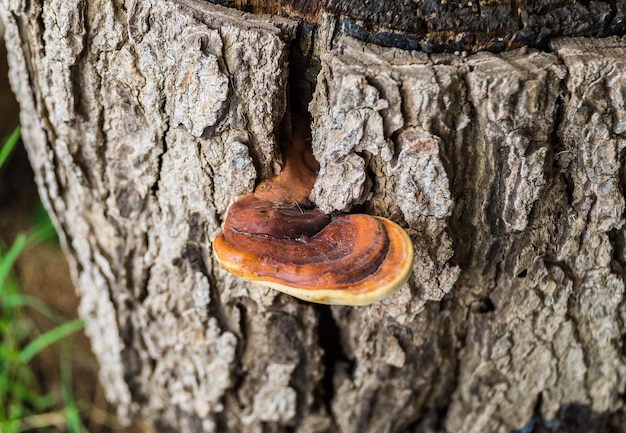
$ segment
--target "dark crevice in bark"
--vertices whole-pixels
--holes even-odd
[[[584,383],[587,385],[590,381],[589,375],[592,373],[589,368],[592,363],[590,362],[594,355],[592,351],[593,346],[587,338],[585,333],[581,328],[584,324],[584,317],[580,317],[579,299],[578,298],[581,292],[582,281],[577,276],[571,268],[562,262],[549,262],[560,268],[573,283],[573,289],[569,295],[567,301],[567,310],[564,317],[572,323],[571,331],[573,336],[573,344],[579,347],[582,353],[584,373]],[[587,401],[591,401],[590,390],[586,385],[583,390]],[[546,265],[549,263],[546,261]]]
[[[209,283],[209,295],[210,299],[207,318],[211,317],[215,318],[222,332],[229,332],[236,336],[235,351],[237,355],[234,362],[230,365],[231,377],[235,378],[234,388],[242,387],[245,376],[241,371],[241,357],[245,348],[246,336],[241,334],[246,327],[240,327],[241,331],[232,324],[226,307],[222,302],[218,288],[218,284],[216,276],[207,269],[203,256],[201,247],[205,242],[192,240],[197,239],[204,240],[206,230],[204,226],[207,222],[199,221],[200,217],[198,213],[192,213],[190,217],[188,240],[183,247],[181,254],[181,258],[186,259],[193,272],[199,272],[206,277]],[[213,413],[213,419],[216,425],[218,431],[229,431],[226,416],[222,413]],[[227,404],[223,396],[222,399],[223,404]],[[245,315],[242,315],[242,321],[245,321]],[[175,266],[180,265],[177,262]],[[208,325],[204,323],[205,328]]]
[[[73,95],[82,95],[82,89],[84,84],[81,78],[81,73],[82,65],[87,63],[87,60],[85,56],[86,51],[83,46],[83,49],[77,58],[76,63],[70,66],[69,67],[69,78],[71,85]],[[84,105],[86,101],[79,97],[75,97],[73,103],[73,109],[76,116],[81,116],[88,122],[90,114],[89,112],[89,108]]]
[[[205,240],[206,222],[200,219],[200,213],[196,211],[190,213],[188,223],[189,227],[188,234],[188,240],[194,242],[203,243]]]
[[[229,431],[227,417],[226,413],[223,412],[219,412],[215,413],[215,411],[212,415],[215,423],[215,431],[220,432],[224,432]],[[197,431],[204,431],[204,429],[201,429]],[[199,420],[202,421],[202,419]]]
[[[26,37],[26,26],[24,17],[13,12],[11,17],[14,19],[21,43],[20,46],[24,54],[24,60],[26,68],[25,68],[28,74],[26,78],[27,78],[29,84],[28,88],[32,89],[33,95],[33,101],[36,106],[36,99],[38,95],[39,88],[36,85],[36,81],[34,76],[35,70],[33,62],[34,56],[32,55],[30,46],[27,42],[30,40]],[[43,19],[39,18],[40,25],[43,25]]]
[[[153,431],[161,433],[180,433],[180,427],[171,425],[171,421],[176,420],[178,423],[180,419],[180,414],[175,414],[178,416],[172,418],[158,414],[161,416],[155,416],[153,420],[151,420],[151,426]]]
[[[567,203],[571,206],[573,205],[574,199],[574,191],[575,187],[574,182],[570,173],[568,172],[563,174],[563,180],[565,185],[565,189],[567,198]]]
[[[354,431],[358,432],[362,431],[366,431],[372,417],[376,410],[377,401],[381,398],[380,394],[381,388],[377,383],[376,385],[365,385],[360,394],[360,407],[356,415],[354,422]]]
[[[202,246],[198,243],[194,241],[187,241],[184,245],[181,252],[181,257],[186,260],[190,268],[192,274],[199,272],[207,277],[209,281],[210,291],[209,316],[214,317],[217,321],[221,330],[232,332],[237,335],[233,330],[228,319],[228,315],[224,310],[217,288],[217,282],[212,273],[209,273],[204,260]]]
[[[623,0],[617,1],[611,1],[611,7],[615,14],[613,17],[613,22],[611,23],[611,27],[616,34],[620,34],[622,35],[626,33],[626,10],[625,12],[626,5]]]
[[[615,24],[616,17],[618,13],[618,7],[616,4],[615,0],[608,2],[610,9],[610,14],[606,17],[601,33],[606,34],[610,32],[612,27],[615,28]]]
[[[159,191],[159,186],[161,179],[161,175],[163,168],[163,162],[164,156],[168,150],[166,137],[169,129],[169,124],[165,131],[164,130],[160,138],[160,143],[162,150],[157,157],[157,167],[155,171],[156,177],[154,182],[150,188],[155,199]],[[165,112],[163,107],[161,112]]]
[[[576,403],[569,403],[560,407],[557,414],[552,418],[551,414],[542,414],[540,410],[534,413],[528,423],[519,430],[515,430],[514,433],[613,433],[623,432],[624,415],[622,411],[596,413],[589,406]],[[540,399],[537,404],[542,404]]]
[[[320,305],[315,307],[319,315],[318,328],[317,332],[319,344],[323,352],[323,358],[324,374],[320,383],[321,401],[325,403],[327,413],[331,418],[333,422],[335,422],[331,405],[336,393],[335,382],[339,367],[350,372],[354,369],[354,362],[349,360],[342,346],[341,339],[341,330],[333,316],[330,306]]]
[[[396,431],[409,432],[446,432],[444,424],[448,409],[448,406],[442,406],[429,410],[423,411],[418,417],[403,428]]]
[[[84,157],[82,148],[78,148],[71,151],[74,149],[69,149],[72,155],[73,161],[76,166],[81,174],[82,179],[86,182],[88,189],[96,189],[97,182],[97,178],[96,178],[92,168],[91,162]]]
[[[209,311],[209,316],[214,317],[223,333],[227,331],[239,336],[239,332],[231,325],[228,314],[225,309],[217,289],[217,281],[214,275],[208,271],[203,257],[202,248],[198,243],[191,241],[185,243],[181,256],[187,260],[191,269],[192,273],[199,272],[207,277],[209,281],[209,295],[211,299],[208,307]],[[239,338],[237,340],[239,345]]]
[[[469,174],[477,168],[476,156],[467,150],[463,151],[454,147],[453,142],[447,152],[454,169],[450,170],[450,195],[455,198],[455,204],[448,224],[454,253],[451,263],[464,269],[468,269],[471,262],[476,256],[473,252],[476,247],[478,229],[473,222],[477,211],[475,207],[478,185],[469,185],[468,178]],[[464,102],[467,108],[467,116],[475,121],[477,112],[474,104],[470,97],[470,85],[468,74],[473,69],[473,65],[466,65],[468,70],[459,70],[459,78],[463,84],[462,91],[466,98]],[[469,127],[464,129],[462,133],[468,136],[464,141],[471,142],[476,142],[476,128]]]
[[[135,281],[134,277],[134,265],[133,256],[138,253],[135,251],[139,250],[139,255],[143,254],[148,250],[149,242],[149,238],[147,233],[144,233],[139,240],[140,243],[129,251],[127,257],[123,260],[125,276],[125,282],[128,293],[132,293],[133,299],[137,300],[139,306],[144,302],[148,295],[148,284],[150,280],[151,272],[154,264],[147,265],[146,268],[141,271],[139,281]]]
[[[133,402],[140,406],[148,403],[149,398],[144,389],[144,383],[141,374],[144,365],[138,350],[134,346],[134,335],[139,335],[128,319],[124,327],[120,326],[120,334],[124,340],[124,346],[121,352],[121,357],[124,367],[124,380],[128,387]],[[145,353],[145,347],[140,350]],[[123,334],[127,334],[126,338]]]
[[[561,135],[562,131],[561,129],[564,121],[566,101],[569,97],[569,91],[566,84],[567,76],[559,81],[559,94],[555,102],[555,108],[552,129],[549,138],[549,144],[552,151],[547,154],[546,167],[551,167],[555,174],[562,173],[561,176],[564,183],[569,205],[573,200],[574,187],[572,179],[568,176],[567,167],[562,166],[561,161],[567,161],[568,157],[561,157],[571,151],[565,148]],[[562,66],[562,59],[557,57],[557,58]],[[546,173],[549,175],[555,175],[551,173]]]
[[[427,46],[422,47],[419,37],[407,33],[381,30],[377,32],[372,32],[365,27],[350,19],[340,18],[336,20],[339,24],[342,32],[346,35],[371,44],[387,47],[394,47],[403,49],[416,51],[421,50],[428,52],[444,51],[447,48],[440,48],[436,47],[430,48]],[[451,45],[450,50],[455,45]]]
[[[89,119],[89,109],[85,107],[83,99],[78,96],[83,94],[82,89],[84,84],[82,81],[82,70],[85,65],[89,64],[89,54],[90,42],[88,36],[90,30],[89,25],[90,24],[85,6],[81,3],[79,12],[82,19],[80,20],[84,31],[80,42],[81,46],[80,52],[76,54],[75,62],[69,66],[69,77],[74,98],[74,111],[77,116],[82,116],[86,119]]]
[[[119,258],[122,260],[121,265],[123,267],[124,279],[123,278],[124,285],[128,293],[132,293],[134,298],[136,298],[134,291],[136,290],[135,283],[133,276],[133,260],[136,254],[136,248],[131,247]],[[119,276],[117,280],[121,280]]]
[[[283,312],[277,304],[266,324],[266,332],[268,339],[268,345],[271,349],[270,354],[271,361],[275,363],[295,366],[289,380],[289,387],[295,390],[298,396],[296,403],[296,412],[294,417],[282,426],[287,429],[294,429],[298,427],[309,411],[309,405],[305,396],[312,394],[310,389],[318,385],[310,382],[308,372],[320,369],[306,344],[308,332],[299,317]]]
[[[613,229],[607,233],[609,241],[611,245],[612,251],[612,258],[614,262],[618,269],[613,269],[613,271],[624,278],[626,269],[626,259],[625,255],[626,251],[626,235],[624,231],[624,227]]]
[[[119,336],[123,343],[123,345],[120,356],[123,368],[123,378],[131,395],[131,400],[140,406],[146,404],[150,400],[144,389],[145,384],[142,379],[141,374],[143,367],[143,361],[139,353],[146,353],[146,347],[142,340],[136,339],[140,334],[136,328],[131,318],[131,312],[134,308],[130,296],[123,296],[121,290],[115,290],[115,282],[111,281],[108,285],[109,287],[108,298],[116,314],[116,327],[119,331]],[[111,259],[107,259],[114,271],[115,273],[115,264]],[[106,275],[106,272],[98,266],[101,275]],[[96,250],[103,252],[104,248],[100,247]],[[96,263],[92,256],[89,261]]]
[[[148,287],[151,277],[152,269],[154,265],[150,264],[143,273],[141,281],[139,285],[139,289],[136,294],[136,298],[139,304],[143,304],[147,298],[149,294]]]
[[[308,106],[312,99],[314,90],[317,83],[317,77],[321,69],[321,63],[318,57],[314,55],[313,48],[317,27],[305,23],[301,23],[297,28],[295,37],[290,46],[289,53],[289,74],[288,78],[289,98],[289,105],[291,110],[303,115],[308,115]]]
[[[30,39],[28,29],[28,17],[12,13],[13,18],[14,18],[21,43],[20,46],[24,54],[24,60],[28,76],[29,87],[32,91],[32,102],[35,109],[45,127],[43,131],[47,138],[46,142],[49,151],[52,155],[51,164],[54,168],[53,173],[55,180],[55,185],[50,185],[46,183],[45,191],[57,189],[60,197],[64,196],[66,188],[60,176],[58,157],[52,144],[55,142],[56,136],[53,125],[48,119],[48,114],[41,94],[41,90],[36,78],[38,64],[32,61],[38,57],[32,51],[32,47],[34,43],[29,44]],[[34,19],[40,29],[45,29],[41,9],[38,14]],[[47,195],[43,201],[53,207],[54,203]],[[38,41],[41,48],[46,47],[42,36]],[[42,182],[47,182],[46,176],[43,176]],[[57,215],[62,215],[62,212],[53,212]],[[39,188],[39,192],[45,189]],[[43,35],[43,31],[39,32]]]
[[[249,336],[248,327],[249,320],[248,319],[248,309],[243,302],[235,304],[234,308],[236,308],[239,313],[238,333],[236,334],[238,342],[235,349],[236,351],[236,359],[240,360],[245,352]],[[234,389],[239,389],[242,384],[245,377],[239,370],[240,362],[238,361],[237,369],[239,373],[233,377],[234,385],[233,384]]]
[[[626,197],[626,164],[622,164],[619,171],[619,181],[621,189],[622,194]],[[620,154],[618,157],[618,161],[626,161],[626,148],[622,148]]]

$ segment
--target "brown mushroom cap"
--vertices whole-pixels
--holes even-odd
[[[276,203],[260,199],[253,194],[247,194],[232,205],[229,210],[225,227],[232,231],[254,235],[266,235],[276,238],[296,238],[304,236],[312,237],[330,222],[330,217],[317,209],[308,209],[282,203]]]
[[[404,230],[396,224],[385,218],[359,214],[330,217],[311,205],[308,198],[316,176],[310,150],[303,145],[305,139],[302,135],[294,137],[293,146],[286,150],[285,165],[279,175],[261,183],[254,192],[241,198],[230,207],[222,232],[214,239],[213,247],[220,264],[229,272],[307,301],[328,304],[351,305],[366,305],[387,297],[404,285],[411,273],[413,258],[412,242]]]
[[[402,228],[386,218],[358,214],[338,216],[312,237],[306,235],[291,237],[275,237],[270,234],[251,234],[231,229],[228,217],[224,232],[215,238],[214,247],[217,257],[224,268],[236,275],[265,285],[304,300],[325,304],[366,305],[389,296],[404,284],[410,275],[413,261],[413,250],[411,240]]]

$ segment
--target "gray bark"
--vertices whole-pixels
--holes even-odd
[[[521,49],[500,54],[434,55],[368,46],[351,39],[332,40],[333,28],[321,29],[312,51],[320,54],[319,74],[310,110],[313,117],[313,150],[322,168],[312,196],[322,209],[333,212],[361,205],[370,213],[389,217],[406,228],[414,242],[416,258],[411,281],[391,298],[368,307],[330,307],[307,304],[231,276],[219,267],[210,249],[229,204],[281,167],[275,133],[286,109],[288,75],[308,74],[311,70],[289,70],[288,55],[298,24],[287,19],[250,15],[192,0],[168,1],[132,0],[121,3],[100,0],[4,1],[0,10],[5,21],[11,83],[20,103],[23,132],[42,199],[56,221],[81,299],[80,310],[101,366],[101,381],[122,417],[149,418],[156,431],[252,432],[269,431],[328,432],[508,432],[526,424],[540,395],[543,415],[552,418],[562,406],[577,402],[598,413],[622,409],[626,372],[623,350],[626,252],[624,192],[626,188],[626,39],[562,39],[552,42],[552,53]]]

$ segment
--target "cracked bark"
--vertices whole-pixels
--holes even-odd
[[[294,52],[302,52],[302,27],[288,18],[250,15],[196,1],[104,1],[57,0],[50,2],[4,1],[0,11],[5,22],[11,82],[20,104],[25,139],[41,195],[59,230],[81,300],[80,311],[102,367],[101,380],[122,417],[146,417],[158,431],[446,432],[506,432],[520,428],[531,418],[539,395],[543,416],[551,418],[574,401],[597,413],[621,410],[626,376],[624,349],[626,238],[624,234],[626,39],[554,39],[549,53],[527,49],[460,56],[385,49],[333,34],[339,28],[320,24],[312,51],[317,61],[306,67]],[[327,211],[361,208],[401,223],[415,242],[416,260],[410,283],[388,300],[363,308],[313,306],[249,284],[221,271],[210,250],[229,203],[281,168],[276,132],[286,109],[288,81],[298,88],[301,78],[316,82],[309,109],[313,119],[313,150],[322,168],[312,196]],[[306,92],[291,94],[294,107],[307,106]]]

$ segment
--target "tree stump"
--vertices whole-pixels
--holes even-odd
[[[158,432],[509,432],[523,427],[538,411],[548,419],[575,402],[596,415],[621,410],[626,382],[624,281],[626,276],[625,194],[626,183],[626,40],[615,36],[603,39],[563,38],[551,40],[549,52],[523,48],[500,53],[434,54],[370,45],[341,33],[333,19],[322,19],[313,36],[302,33],[308,27],[289,17],[254,15],[195,0],[160,1],[55,0],[49,1],[6,1],[0,10],[5,21],[11,83],[20,103],[23,133],[42,200],[56,222],[81,300],[80,312],[101,367],[101,381],[122,418],[147,417]],[[219,230],[229,204],[281,168],[278,128],[287,110],[308,109],[312,117],[312,147],[321,169],[311,198],[326,212],[360,209],[392,219],[406,229],[414,243],[416,258],[410,282],[392,297],[367,307],[333,307],[309,304],[244,281],[219,268],[210,244]]]

